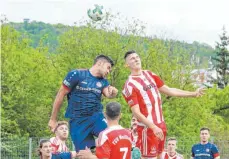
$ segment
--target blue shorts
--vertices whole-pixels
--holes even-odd
[[[86,148],[86,145],[89,149],[90,148],[95,146],[95,140],[94,136],[98,137],[99,133],[105,129],[107,128],[107,124],[103,114],[101,111],[101,113],[97,113],[92,115],[92,116],[87,117],[83,117],[74,119],[70,119],[69,123],[70,129],[70,134],[75,147],[75,149],[77,152]]]

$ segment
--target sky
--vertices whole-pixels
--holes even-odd
[[[28,18],[32,20],[40,21],[53,24],[59,23],[71,25],[78,21],[87,17],[87,10],[95,4],[103,5],[106,10],[109,10],[115,13],[119,12],[122,16],[130,19],[133,17],[142,21],[143,21],[146,26],[146,30],[147,34],[170,38],[177,40],[185,41],[190,43],[194,41],[197,41],[201,43],[206,43],[214,47],[216,41],[219,41],[219,36],[222,32],[223,25],[229,33],[229,0],[0,0],[0,13],[6,15],[9,21],[16,22],[22,22],[24,18]]]

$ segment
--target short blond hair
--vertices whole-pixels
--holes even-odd
[[[69,127],[69,125],[67,121],[58,121],[55,129],[54,132],[56,132],[57,128],[62,125],[67,125],[65,126]]]
[[[177,141],[178,140],[174,137],[171,137],[166,140],[169,141],[173,140]]]

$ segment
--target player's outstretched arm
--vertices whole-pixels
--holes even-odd
[[[115,87],[111,86],[109,86],[103,89],[103,95],[108,98],[115,98],[118,92],[118,91]]]
[[[52,132],[54,132],[55,128],[56,128],[57,120],[57,116],[59,112],[61,106],[63,102],[64,98],[67,93],[69,93],[69,90],[67,89],[62,85],[59,90],[56,97],[53,105],[52,112],[48,125]]]
[[[204,93],[205,89],[203,88],[199,88],[195,91],[187,91],[175,88],[171,88],[166,85],[163,85],[163,86],[159,88],[159,90],[160,92],[169,96],[184,97],[199,97],[203,95],[204,95]]]

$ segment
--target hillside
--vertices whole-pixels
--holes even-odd
[[[59,45],[59,37],[65,32],[73,28],[74,27],[62,24],[48,24],[43,22],[31,21],[30,23],[29,19],[24,19],[24,23],[18,23],[10,22],[9,24],[15,29],[19,32],[20,32],[22,36],[31,39],[30,43],[30,47],[31,46],[35,48],[38,47],[41,42],[43,46],[48,46],[50,52],[54,52],[55,53]],[[180,50],[181,49],[187,50],[187,51],[190,55],[190,63],[194,64],[196,68],[203,68],[208,66],[208,61],[210,57],[210,56],[214,56],[215,51],[210,45],[202,43],[196,42],[196,41],[190,44],[183,41],[168,40],[164,41],[164,42],[168,44],[171,43],[175,43],[176,47],[178,44]]]

